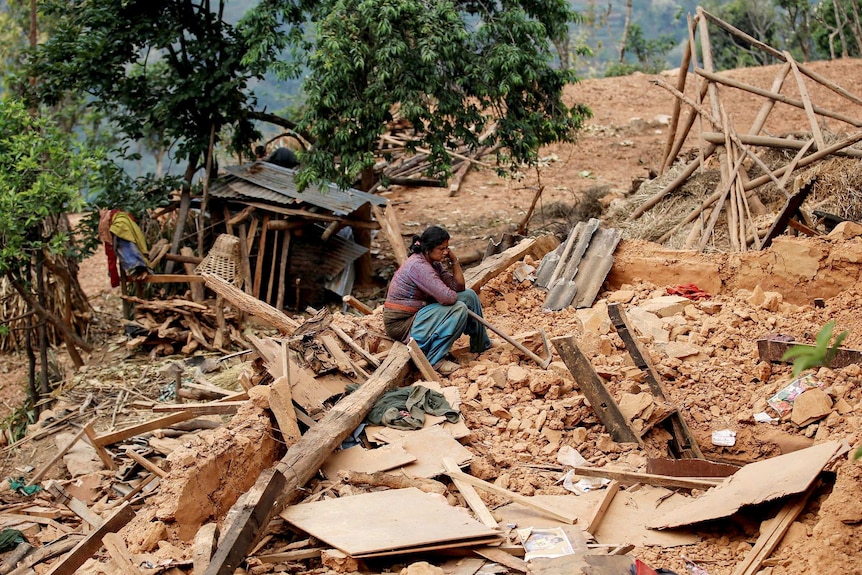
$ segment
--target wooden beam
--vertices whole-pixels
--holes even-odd
[[[168,473],[152,462],[147,459],[142,455],[134,451],[134,447],[130,447],[125,450],[126,455],[146,469],[161,478],[167,477]]]
[[[117,466],[109,452],[105,448],[106,443],[101,443],[96,434],[93,423],[94,423],[95,419],[89,422],[84,426],[84,430],[89,442],[95,449],[100,459],[107,469],[112,470],[116,470]]]
[[[487,258],[478,265],[471,268],[464,273],[466,287],[478,292],[483,285],[501,273],[513,263],[523,258],[533,247],[536,242],[535,238],[528,238],[503,252]]]
[[[143,280],[143,283],[190,283],[203,282],[204,280],[201,276],[181,274],[150,274]]]
[[[698,479],[658,475],[610,469],[606,468],[584,467],[574,467],[574,473],[582,476],[612,479],[626,485],[632,485],[636,483],[642,483],[661,487],[705,490],[723,483],[724,479]]]
[[[373,314],[373,310],[369,307],[357,299],[353,296],[348,294],[348,295],[343,296],[343,302],[347,304],[355,309],[364,315],[369,315]]]
[[[792,360],[782,360],[783,355],[792,347],[798,346],[810,349],[814,349],[815,345],[792,341],[781,341],[774,339],[764,338],[757,341],[759,359],[764,361],[773,362],[792,363]],[[839,369],[852,364],[862,364],[862,351],[848,348],[838,348],[829,365],[831,369]]]
[[[194,538],[192,558],[193,564],[193,571],[196,573],[203,573],[209,565],[213,554],[216,548],[219,534],[218,525],[215,523],[208,523],[201,526],[198,530]]]
[[[299,323],[293,320],[276,308],[241,291],[215,274],[204,273],[203,276],[206,281],[207,287],[222,295],[235,306],[289,335],[298,327]]]
[[[262,474],[250,491],[240,498],[229,511],[224,523],[227,527],[214,556],[204,575],[232,575],[270,518],[298,496],[298,490],[314,476],[334,449],[354,430],[384,393],[400,384],[409,369],[409,353],[405,344],[395,343],[385,361],[361,387],[334,405],[315,426],[309,429],[276,465]]]
[[[97,528],[101,526],[103,522],[102,517],[94,512],[82,501],[72,496],[66,491],[56,482],[50,482],[47,489],[55,498],[59,503],[65,506],[91,526]]]
[[[561,336],[551,340],[572,375],[579,388],[589,400],[591,408],[608,431],[613,439],[618,442],[630,442],[643,445],[642,439],[630,426],[607,387],[595,371],[589,361],[577,346],[574,336]]]
[[[379,222],[385,235],[390,244],[396,262],[399,267],[409,256],[401,231],[400,225],[391,202],[387,202],[385,211],[374,205],[371,209],[375,219]]]
[[[34,474],[27,484],[27,486],[35,485],[69,450],[79,441],[86,432],[86,425],[81,428],[77,434],[65,445],[46,463]],[[91,426],[96,419],[95,418],[86,424]]]
[[[184,403],[178,404],[157,404],[152,407],[152,412],[180,412],[185,411],[193,414],[193,417],[204,415],[227,415],[234,414],[239,408],[248,402],[242,401],[220,402],[214,402],[198,404],[188,404]]]
[[[113,533],[119,530],[135,517],[135,513],[128,502],[121,506],[98,528],[81,541],[62,559],[48,571],[45,575],[72,575],[91,557],[98,551],[102,544],[103,537],[108,533]]]

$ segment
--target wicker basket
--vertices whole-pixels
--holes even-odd
[[[195,270],[195,273],[200,274],[205,272],[217,275],[228,282],[233,284],[240,289],[244,280],[241,263],[240,242],[238,237],[227,234],[222,234],[217,237],[213,246]]]

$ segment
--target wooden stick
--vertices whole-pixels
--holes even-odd
[[[673,181],[668,184],[661,190],[642,203],[625,221],[630,222],[638,218],[651,208],[657,204],[667,195],[675,190],[680,186],[687,181],[690,176],[712,155],[717,148],[717,146],[711,144],[706,147],[703,153],[703,157],[699,157],[689,162]]]
[[[331,323],[328,327],[333,330],[349,347],[369,362],[369,364],[377,368],[380,366],[380,362],[371,354],[359,345],[346,333],[341,328]]]
[[[278,281],[278,289],[275,309],[279,310],[284,309],[285,281],[289,253],[289,248],[291,241],[292,234],[289,230],[284,232],[283,231],[284,238],[282,246],[279,264]]]
[[[101,526],[103,522],[102,517],[89,509],[85,503],[67,493],[57,482],[50,482],[47,489],[57,500],[61,504],[65,506],[87,523],[93,527],[97,528]]]
[[[775,100],[771,98],[766,98],[753,123],[749,131],[749,135],[758,135],[762,129],[775,104]],[[791,68],[789,63],[785,63],[776,76],[771,87],[770,91],[774,93],[780,93],[781,88]]]
[[[90,443],[95,449],[100,459],[107,469],[116,470],[117,466],[112,457],[105,448],[106,443],[100,443],[93,426],[94,419],[83,427]]]
[[[86,432],[86,426],[91,425],[95,422],[97,418],[94,418],[80,429],[76,435],[62,448],[56,453],[52,459],[43,465],[41,469],[37,471],[27,484],[27,486],[35,485],[69,450],[77,443]]]
[[[479,521],[488,527],[494,529],[498,529],[498,523],[490,512],[473,486],[457,477],[451,476],[453,482],[464,498],[469,507],[471,508]],[[452,458],[448,457],[442,457],[442,463],[446,472],[461,472],[460,468]]]
[[[130,447],[125,450],[126,455],[138,463],[152,473],[153,473],[161,478],[167,477],[168,473],[144,457],[133,450],[134,449]]]
[[[819,123],[814,113],[812,105],[805,83],[799,70],[796,62],[789,52],[783,51],[786,61],[790,64],[794,74],[804,109],[808,118],[814,139],[817,144],[818,149],[822,149],[826,146],[821,132]]]
[[[145,279],[141,280],[144,283],[197,283],[205,281],[201,277],[196,275],[174,274],[149,274]]]
[[[695,69],[695,73],[713,82],[725,85],[758,95],[767,98],[804,110],[806,105],[800,100],[793,99],[779,93],[776,93],[734,80],[728,77],[716,74],[708,70],[699,69]],[[813,105],[812,110],[819,115],[835,119],[855,127],[862,127],[862,121],[849,116]]]
[[[689,114],[685,127],[680,136],[676,146],[676,137],[681,109],[681,102],[675,98],[671,119],[669,123],[669,129],[666,139],[663,160],[660,167],[660,175],[665,173],[672,164],[688,135],[694,119],[693,113]],[[681,92],[685,91],[687,74],[692,58],[692,42],[686,42],[684,49],[677,79],[677,89]],[[697,24],[697,15],[693,20],[689,15],[688,22],[689,33],[692,34]]]
[[[544,504],[531,498],[526,497],[493,484],[489,483],[465,473],[461,471],[451,471],[447,469],[446,474],[454,480],[457,479],[465,483],[494,494],[511,500],[531,509],[538,511],[546,516],[568,524],[575,524],[578,516],[566,514],[553,507]]]
[[[629,485],[640,483],[664,487],[705,490],[723,483],[725,479],[717,480],[687,478],[650,474],[633,472],[604,468],[584,467],[580,466],[574,468],[575,474],[588,477],[606,478],[616,480],[623,484]]]
[[[154,480],[160,477],[154,473],[150,473],[144,478],[133,488],[125,495],[119,499],[106,506],[106,509],[112,509],[132,499]]]
[[[453,157],[473,163],[477,165],[491,169],[495,168],[491,165],[458,153],[453,151],[447,150],[447,152]],[[406,145],[406,142],[402,141],[387,135],[384,135],[380,137],[385,141],[398,145]],[[416,146],[416,150],[425,154],[431,154],[431,150]]]
[[[348,294],[348,295],[343,296],[343,302],[347,304],[351,307],[355,309],[364,315],[369,315],[373,314],[373,310],[369,307],[357,299],[353,296]]]
[[[31,568],[44,561],[66,552],[75,547],[82,539],[73,533],[64,538],[42,547],[36,550],[27,557],[19,566],[8,573],[8,575],[28,575],[36,572]]]
[[[619,481],[613,480],[608,485],[606,490],[601,500],[592,513],[585,530],[594,536],[597,529],[620,487]]]

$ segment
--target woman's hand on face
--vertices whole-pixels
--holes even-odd
[[[449,260],[452,265],[456,265],[460,263],[460,262],[457,256],[452,250],[451,248],[448,248],[446,255],[447,259]]]

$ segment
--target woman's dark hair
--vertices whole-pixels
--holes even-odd
[[[417,235],[412,236],[410,251],[415,254],[422,253],[428,253],[445,241],[450,239],[449,233],[441,227],[437,226],[431,226],[424,231],[421,236]]]

